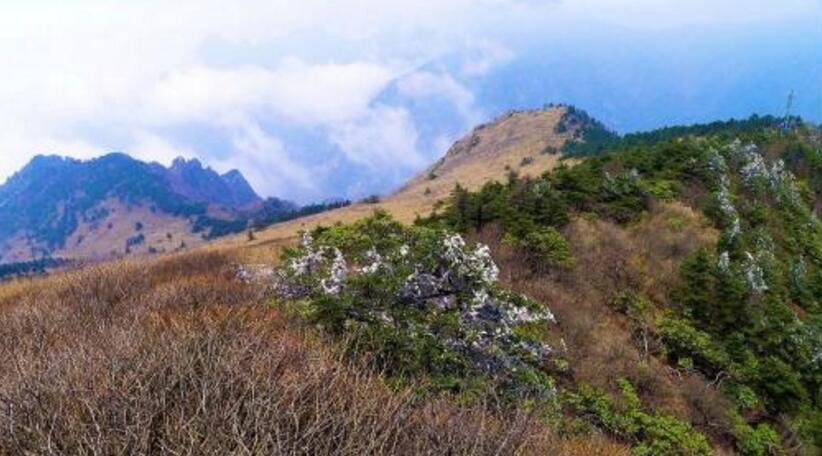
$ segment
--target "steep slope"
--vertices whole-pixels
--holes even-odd
[[[479,189],[484,183],[495,180],[504,181],[512,170],[522,176],[537,176],[556,167],[563,157],[560,152],[564,144],[575,136],[573,128],[558,132],[558,128],[568,109],[565,105],[546,109],[534,111],[512,111],[476,128],[468,135],[454,144],[444,157],[427,170],[414,178],[393,194],[379,198],[377,202],[355,204],[347,207],[274,225],[258,233],[256,243],[268,243],[274,240],[293,237],[300,230],[323,224],[352,221],[371,214],[374,210],[385,210],[402,222],[411,223],[415,218],[429,215],[441,201],[445,201],[457,184],[471,190]],[[247,240],[241,236],[225,239],[222,244],[243,244]]]
[[[485,187],[479,192],[461,192],[442,214],[424,222],[429,226],[454,230],[473,235],[490,245],[509,287],[549,305],[559,321],[553,341],[562,340],[564,358],[571,367],[559,375],[566,393],[565,413],[619,439],[631,442],[637,454],[818,454],[822,448],[821,350],[822,332],[822,226],[817,208],[822,192],[822,153],[816,127],[799,123],[787,128],[782,119],[755,117],[745,120],[666,129],[623,137],[600,136],[606,146],[571,168],[557,170],[539,179]]]
[[[459,189],[438,213],[408,227],[380,213],[345,225],[317,228],[303,237],[299,247],[283,251],[280,269],[269,268],[261,283],[275,282],[272,293],[344,347],[351,341],[375,360],[375,369],[391,378],[420,380],[431,393],[480,398],[490,390],[504,407],[545,407],[562,436],[605,436],[641,455],[777,454],[820,455],[822,438],[822,226],[817,209],[822,198],[822,148],[817,127],[768,117],[665,129],[623,137],[597,130],[596,122],[563,119],[583,130],[566,149],[585,156],[572,167],[560,167],[535,179],[511,179],[472,191]],[[447,175],[462,166],[453,162],[466,150],[456,147],[436,169]],[[386,199],[386,207],[399,196],[423,180]]]
[[[216,204],[237,209],[263,201],[254,191],[239,171],[233,170],[221,176],[209,168],[205,168],[197,159],[186,160],[182,158],[176,158],[165,174],[175,191],[191,200]]]
[[[228,172],[220,176],[222,180],[228,188],[230,193],[232,196],[232,205],[244,207],[254,203],[262,201],[242,174],[241,172],[235,169]]]

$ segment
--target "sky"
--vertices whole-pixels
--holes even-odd
[[[212,0],[20,1],[0,0],[0,183],[38,154],[56,154],[86,159],[119,150],[143,160],[168,164],[177,156],[196,158],[220,172],[239,168],[261,195],[282,197],[304,203],[332,198],[353,198],[390,191],[440,157],[453,142],[476,125],[511,109],[538,108],[550,102],[573,103],[620,132],[759,114],[784,114],[788,92],[795,91],[794,113],[822,122],[822,0],[386,0],[216,1]]]

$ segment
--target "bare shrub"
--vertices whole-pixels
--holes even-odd
[[[31,282],[10,284],[0,288],[0,454],[529,454],[617,454],[614,446],[606,441],[584,445],[559,440],[533,411],[496,409],[490,397],[487,404],[459,405],[447,397],[420,398],[412,385],[403,390],[390,389],[376,372],[343,362],[337,354],[291,318],[264,304],[263,295],[256,285],[238,284],[225,270],[234,260],[226,253],[189,253],[153,260],[110,263]]]

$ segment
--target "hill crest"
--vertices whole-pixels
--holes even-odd
[[[342,208],[276,224],[258,233],[256,243],[261,244],[296,236],[299,231],[321,225],[352,221],[371,214],[374,210],[383,210],[392,214],[397,220],[407,223],[413,222],[414,218],[427,216],[446,199],[457,184],[470,190],[477,190],[488,181],[505,181],[509,173],[514,172],[521,176],[538,176],[556,167],[564,158],[561,152],[566,142],[575,139],[575,130],[558,128],[569,109],[565,106],[552,106],[541,110],[511,111],[475,128],[451,147],[444,156],[430,167],[411,179],[394,193],[383,197],[374,198]],[[219,245],[247,243],[247,239],[236,236],[220,241]]]

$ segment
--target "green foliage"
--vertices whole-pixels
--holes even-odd
[[[822,448],[822,410],[814,409],[806,410],[800,417],[799,421],[801,434],[805,439],[806,441],[811,442],[817,449]]]
[[[616,150],[627,150],[687,137],[719,137],[727,140],[746,135],[754,135],[760,138],[769,136],[771,131],[777,130],[780,119],[770,116],[753,115],[747,119],[738,120],[718,121],[706,124],[697,124],[685,126],[666,127],[646,132],[633,133],[620,136],[606,128],[603,124],[592,118],[585,111],[569,105],[568,109],[555,130],[559,133],[564,133],[572,128],[576,128],[578,141],[569,141],[563,148],[563,152],[570,156],[590,156]]]
[[[645,456],[681,455],[711,455],[711,448],[705,436],[696,431],[688,424],[667,414],[650,413],[644,410],[633,386],[627,379],[619,379],[618,384],[621,394],[620,400],[617,404],[604,392],[582,384],[575,392],[566,394],[565,400],[574,412],[615,436],[632,443],[634,454]]]
[[[754,426],[750,425],[737,415],[733,417],[733,433],[736,443],[737,449],[743,454],[751,456],[767,456],[773,454],[781,447],[781,440],[777,432],[768,423],[761,423]]]
[[[807,393],[801,381],[801,374],[795,370],[786,362],[775,356],[767,356],[760,360],[757,372],[756,383],[759,389],[767,399],[771,409],[775,412],[796,412],[808,399]]]
[[[655,201],[679,201],[705,214],[720,233],[717,243],[690,254],[681,265],[677,284],[667,300],[664,316],[652,325],[646,303],[637,299],[636,290],[623,290],[612,297],[612,307],[642,325],[644,331],[656,332],[663,343],[662,355],[671,365],[701,373],[734,402],[732,413],[757,420],[752,424],[741,418],[735,424],[736,446],[744,453],[780,452],[774,424],[788,420],[802,429],[803,445],[820,451],[818,434],[822,404],[822,290],[822,225],[816,213],[822,205],[822,152],[819,131],[805,125],[783,130],[774,117],[760,117],[684,127],[676,127],[618,137],[577,109],[570,108],[557,130],[578,135],[564,147],[564,153],[586,157],[572,166],[562,166],[536,179],[511,178],[508,182],[487,184],[479,193],[456,189],[451,204],[437,217],[422,223],[470,232],[492,224],[502,227],[506,242],[522,251],[532,266],[550,266],[552,253],[564,251],[559,231],[573,218],[606,219],[626,226],[639,220]],[[608,398],[588,395],[586,407],[595,410],[601,425],[615,433],[634,434],[620,416],[608,416]],[[673,231],[681,230],[683,221],[673,218],[667,222]]]
[[[642,190],[654,198],[661,201],[673,201],[681,191],[677,182],[670,180],[653,180],[649,181],[642,182]]]
[[[745,283],[739,271],[730,270],[724,271],[718,267],[719,259],[705,249],[700,249],[684,261],[680,269],[681,284],[674,292],[672,297],[675,304],[680,307],[683,314],[699,323],[713,332],[719,334],[724,333],[727,329],[738,326],[748,316],[743,312],[745,301]]]
[[[528,233],[523,238],[508,234],[503,241],[520,251],[533,270],[544,272],[556,269],[567,269],[573,266],[573,257],[567,240],[554,227],[544,227]]]
[[[576,141],[568,141],[563,148],[563,153],[570,156],[588,156],[597,154],[615,147],[619,142],[620,136],[605,127],[602,123],[588,115],[585,111],[572,106],[567,106],[566,111],[555,129],[560,134],[573,130]]]
[[[45,258],[26,262],[5,263],[0,265],[0,280],[11,277],[45,274],[48,270],[66,266],[72,263],[68,260],[57,258]]]
[[[283,272],[289,295],[302,299],[302,314],[312,322],[344,343],[346,353],[354,357],[366,357],[374,363],[375,368],[401,383],[406,379],[424,380],[432,389],[472,395],[475,388],[494,388],[505,400],[520,400],[526,397],[546,401],[554,396],[554,380],[543,370],[550,348],[543,342],[544,332],[529,325],[545,325],[553,316],[539,304],[500,289],[495,285],[497,270],[484,246],[467,246],[459,236],[441,230],[418,226],[405,227],[383,212],[376,213],[351,225],[340,224],[315,229],[304,246],[285,251]]]
[[[705,372],[714,374],[732,368],[729,355],[719,346],[715,342],[710,335],[697,329],[685,320],[669,316],[661,319],[658,323],[658,330],[666,344],[667,354],[672,361],[676,362],[684,358],[690,359],[694,365]]]

